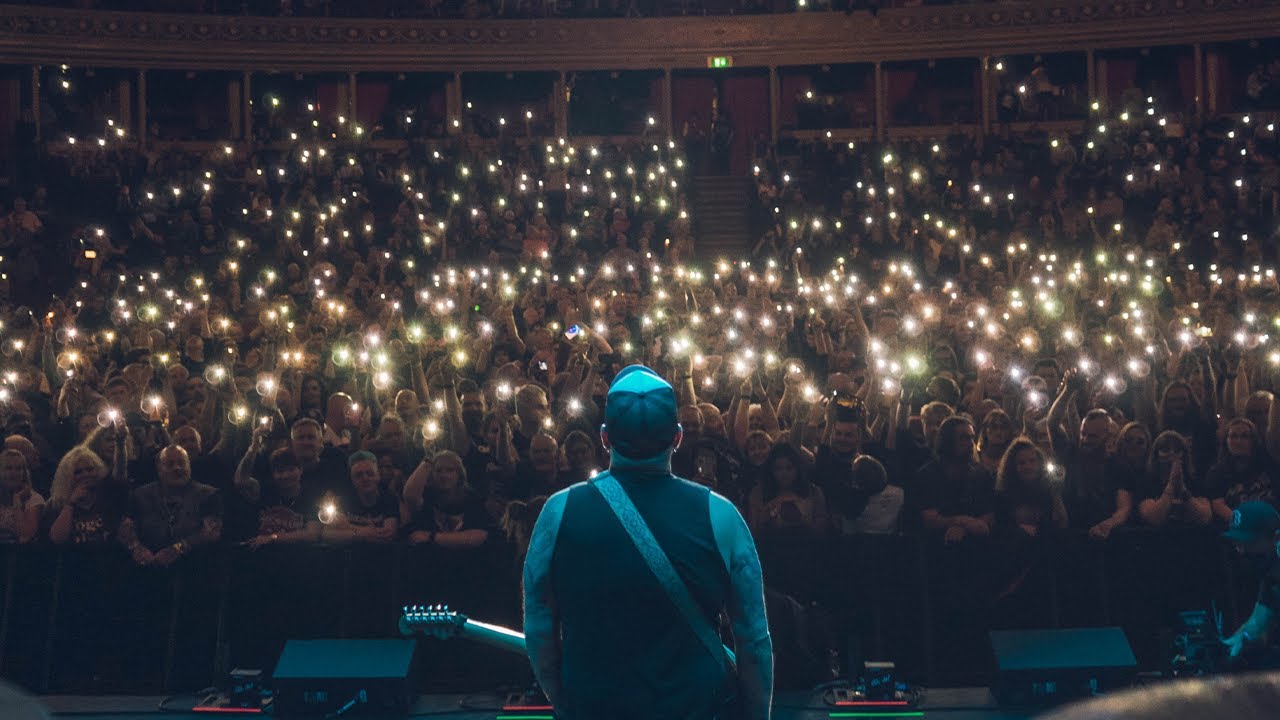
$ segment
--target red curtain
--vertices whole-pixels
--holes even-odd
[[[885,93],[886,101],[885,118],[887,122],[892,122],[898,106],[909,99],[915,90],[919,77],[918,71],[910,69],[884,69],[886,88]]]
[[[782,74],[780,78],[780,126],[794,128],[797,124],[797,112],[798,98],[802,97],[804,93],[812,87],[812,80],[808,75]]]
[[[357,90],[357,122],[369,126],[376,124],[382,117],[385,111],[390,92],[389,84],[384,81],[378,82],[359,82]]]
[[[695,110],[699,116],[698,122],[704,132],[709,134],[711,115],[711,104],[715,86],[714,81],[708,77],[677,77],[672,79],[673,87],[673,135],[679,137],[681,128]]]
[[[1137,59],[1115,58],[1107,58],[1107,100],[1110,105],[1117,106],[1126,90],[1136,87],[1138,63]]]

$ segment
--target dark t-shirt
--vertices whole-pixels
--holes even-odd
[[[372,505],[364,505],[355,491],[351,490],[342,497],[340,506],[348,521],[351,525],[359,527],[382,527],[388,519],[396,520],[399,516],[399,504],[396,498],[385,490],[381,492]]]
[[[290,498],[282,497],[275,489],[273,481],[262,485],[262,498],[256,509],[257,524],[256,535],[269,535],[275,533],[287,533],[301,529],[309,522],[318,521],[319,506],[321,493],[317,490],[308,488],[304,485],[300,494]]]
[[[1136,476],[1124,466],[1115,460],[1107,460],[1100,463],[1088,462],[1064,432],[1055,429],[1051,435],[1054,453],[1064,472],[1063,497],[1071,528],[1088,529],[1112,516],[1116,510],[1116,492],[1121,489],[1132,492]]]
[[[511,482],[506,486],[506,500],[522,500],[527,501],[535,497],[547,497],[569,485],[568,479],[562,472],[558,472],[554,478],[545,478],[535,469],[530,461],[522,460],[518,464]]]
[[[823,492],[829,511],[835,514],[852,519],[859,517],[867,505],[870,494],[855,485],[852,464],[855,454],[844,455],[836,453],[826,444],[820,446],[816,452],[811,479]]]
[[[1219,462],[1209,469],[1204,484],[1211,499],[1222,498],[1231,509],[1238,508],[1242,503],[1252,501],[1264,501],[1274,506],[1278,503],[1275,491],[1276,480],[1280,478],[1280,474],[1275,464],[1268,460],[1259,465],[1240,470],[1231,461]]]
[[[980,465],[972,464],[962,467],[949,469],[940,461],[935,460],[922,467],[918,474],[917,485],[920,496],[919,509],[924,510],[933,509],[943,516],[967,515],[978,517],[994,512],[996,508],[994,477]]]
[[[130,495],[127,514],[136,524],[138,540],[152,552],[183,540],[200,531],[206,518],[222,519],[222,499],[216,488],[201,483],[191,482],[179,492],[165,493],[158,482],[153,482],[136,489]]]
[[[404,535],[421,530],[435,532],[457,532],[476,529],[492,531],[492,522],[485,508],[484,499],[473,491],[468,491],[465,498],[458,507],[442,511],[441,517],[437,518],[436,508],[426,501],[422,508],[403,529]]]
[[[112,484],[103,484],[97,491],[97,497],[89,510],[73,505],[71,533],[67,542],[75,545],[108,543],[115,541],[118,528],[128,500],[128,488],[120,485]],[[48,528],[61,512],[61,507],[50,504],[47,512],[46,535]]]

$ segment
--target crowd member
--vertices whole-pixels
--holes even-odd
[[[5,449],[0,454],[0,543],[28,543],[36,537],[46,500],[33,489],[30,472],[26,457],[19,450]]]
[[[192,481],[190,461],[185,450],[178,445],[170,445],[161,451],[157,458],[159,480],[136,488],[130,495],[129,504],[119,529],[120,539],[138,565],[169,566],[199,546],[216,542],[220,539],[222,528],[222,499],[216,488]]]
[[[977,462],[974,443],[975,439],[972,422],[963,416],[954,416],[942,422],[936,440],[936,459],[920,470],[917,482],[921,496],[921,517],[925,530],[948,544],[960,543],[969,537],[989,537],[995,519],[996,507],[994,477]]]
[[[1213,515],[1224,524],[1231,524],[1233,511],[1245,502],[1260,501],[1276,504],[1276,498],[1273,478],[1277,477],[1277,469],[1273,459],[1263,448],[1263,442],[1254,424],[1248,418],[1238,417],[1227,421],[1217,462],[1209,469],[1205,479],[1206,488],[1213,500]]]
[[[1138,515],[1143,522],[1154,527],[1169,525],[1208,525],[1213,516],[1211,499],[1207,497],[1194,465],[1192,450],[1187,438],[1170,429],[1158,434],[1153,442],[1148,459],[1146,471],[1135,493],[1138,500]]]
[[[1068,524],[1067,511],[1057,487],[1051,478],[1049,464],[1042,451],[1026,438],[1019,438],[1009,445],[996,474],[995,489],[996,500],[995,527],[1018,532],[1030,537],[1036,537],[1048,530],[1066,528]]]
[[[382,487],[377,456],[367,451],[358,451],[350,455],[347,462],[350,476],[350,488],[340,495],[341,500],[336,507],[338,516],[331,526],[324,528],[323,540],[330,541],[390,542],[398,538],[398,529],[400,510],[398,498]]]
[[[114,541],[128,499],[128,487],[113,479],[106,465],[94,452],[83,446],[78,446],[64,455],[55,472],[47,516],[49,539],[56,544],[92,544],[99,545]]]
[[[748,521],[753,534],[775,534],[785,532],[810,536],[823,536],[831,530],[824,494],[821,488],[813,484],[807,474],[806,465],[798,452],[789,445],[779,444],[771,453],[767,464],[768,473],[750,494]]]
[[[492,522],[481,499],[467,483],[466,469],[460,457],[451,451],[442,451],[430,462],[424,461],[407,480],[401,510],[405,533],[410,543],[417,545],[427,544],[450,549],[477,547],[487,542]]]

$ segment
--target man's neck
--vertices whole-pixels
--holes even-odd
[[[625,475],[638,474],[646,474],[671,473],[671,460],[672,450],[668,450],[649,458],[637,459],[629,458],[622,455],[615,449],[611,449],[609,471],[616,475],[620,473]]]

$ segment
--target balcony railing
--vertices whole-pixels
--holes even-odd
[[[732,56],[736,67],[865,62],[1172,45],[1260,38],[1280,27],[1280,0],[1038,0],[1022,2],[890,8],[876,14],[796,13],[782,15],[621,19],[461,20],[351,20],[327,18],[272,18],[87,11],[0,5],[0,62],[197,70],[372,71],[594,70],[706,68],[708,56]]]

